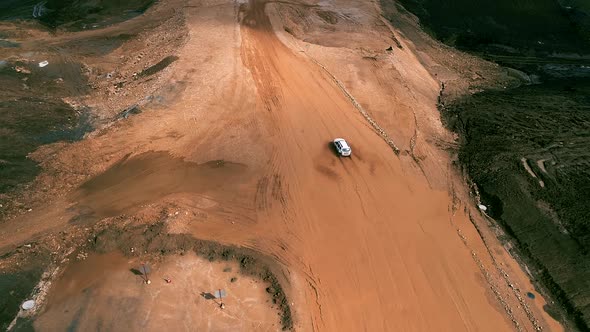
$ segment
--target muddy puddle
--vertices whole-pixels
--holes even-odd
[[[96,315],[99,309],[95,304],[101,295],[106,298],[107,303],[101,301],[104,306],[100,313],[109,312],[113,304],[108,302],[117,299],[112,293],[105,289],[105,280],[114,275],[124,273],[133,276],[128,267],[128,261],[120,252],[100,255],[91,255],[83,261],[77,261],[68,266],[63,275],[55,282],[48,295],[48,302],[39,318],[34,321],[35,330],[60,330],[75,331],[80,329],[80,323],[89,316]],[[137,304],[130,301],[122,295],[118,300],[122,305],[117,306],[117,311],[109,314],[114,318],[121,318],[131,312],[124,312],[125,309],[132,311]],[[92,321],[97,325],[96,329],[100,329],[100,322]]]
[[[248,178],[246,166],[221,160],[211,161],[201,164],[189,162],[174,157],[165,152],[150,152],[122,160],[103,173],[83,184],[72,198],[77,204],[76,209],[81,215],[73,221],[91,221],[101,218],[115,216],[133,211],[140,206],[175,193],[204,193],[234,188]]]
[[[98,283],[116,271],[124,270],[129,271],[127,267],[127,260],[120,252],[113,252],[113,253],[97,255],[89,255],[84,261],[76,261],[69,266],[61,277],[57,280],[49,294],[50,301],[47,305],[46,310],[51,310],[53,306],[61,305],[67,298],[74,297],[89,293],[89,289],[97,286]]]

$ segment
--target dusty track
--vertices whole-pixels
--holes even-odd
[[[493,291],[480,260],[456,230],[477,244],[473,247],[484,248],[462,205],[444,185],[434,190],[428,182],[445,183],[447,177],[428,178],[411,157],[398,157],[362,116],[324,68],[279,40],[267,15],[265,2],[252,0],[248,5],[224,1],[192,1],[184,8],[190,39],[182,50],[169,85],[180,96],[165,109],[146,112],[60,152],[55,160],[81,159],[95,177],[75,191],[6,225],[1,231],[3,249],[25,241],[34,235],[63,229],[72,216],[110,217],[119,214],[148,214],[143,209],[149,205],[164,206],[171,204],[184,212],[170,226],[170,231],[191,233],[200,238],[253,248],[275,258],[285,271],[283,279],[294,307],[297,329],[304,331],[460,331],[464,330],[493,331],[513,330],[516,326],[506,311],[512,311]],[[352,158],[339,158],[330,147],[331,139],[344,136],[354,149]],[[399,132],[410,132],[407,142],[416,142],[415,117],[399,116]],[[533,330],[532,325],[515,310],[516,320],[522,330]],[[430,165],[438,175],[437,169],[448,167],[433,160]],[[397,87],[383,82],[382,92]],[[225,159],[216,170],[210,162]]]
[[[488,300],[482,280],[475,273],[476,266],[449,224],[449,198],[446,193],[429,190],[425,179],[412,172],[405,172],[390,148],[368,125],[340,90],[320,68],[292,51],[278,40],[264,11],[264,2],[252,2],[244,18],[242,57],[253,75],[260,100],[260,112],[267,112],[277,126],[275,155],[268,168],[266,178],[279,177],[282,183],[277,203],[270,206],[264,203],[258,208],[272,231],[287,235],[280,241],[290,243],[291,253],[279,253],[288,265],[295,265],[307,273],[307,292],[313,327],[328,331],[345,330],[489,330],[510,329],[510,324]],[[350,159],[337,158],[329,147],[329,141],[336,136],[344,136],[352,143],[354,156]],[[263,202],[273,200],[270,189],[262,184],[257,199]]]

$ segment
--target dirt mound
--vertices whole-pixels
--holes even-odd
[[[283,329],[292,329],[293,325],[290,307],[283,290],[275,274],[280,270],[271,259],[263,257],[260,253],[248,249],[222,245],[214,242],[198,240],[183,234],[168,234],[163,223],[159,223],[148,226],[137,226],[129,228],[109,228],[102,231],[95,236],[92,241],[92,250],[103,253],[107,253],[117,250],[128,256],[133,256],[137,253],[145,253],[149,255],[166,255],[179,254],[183,255],[192,250],[198,255],[212,261],[233,261],[239,263],[240,273],[260,279],[271,284],[266,290],[272,298],[272,302],[280,309]],[[268,264],[274,267],[274,274]]]

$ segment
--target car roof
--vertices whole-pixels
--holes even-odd
[[[342,146],[343,149],[350,148],[344,139],[345,138],[335,138],[334,140],[334,144],[338,144],[338,145]]]

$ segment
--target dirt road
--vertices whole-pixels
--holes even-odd
[[[459,224],[469,239],[479,239],[461,202],[457,203],[447,189],[432,189],[426,176],[409,156],[398,156],[374,130],[331,76],[304,54],[280,41],[262,0],[241,4],[225,1],[192,1],[184,8],[190,39],[180,52],[169,86],[178,95],[165,109],[149,111],[61,152],[55,159],[82,158],[98,175],[52,207],[51,223],[42,209],[3,228],[3,235],[19,228],[18,235],[1,243],[5,246],[16,244],[35,234],[62,227],[76,213],[97,218],[139,213],[149,204],[172,204],[184,213],[170,223],[170,231],[191,233],[200,238],[252,248],[276,259],[285,271],[283,279],[295,313],[295,326],[302,331],[494,331],[515,330],[514,318],[522,331],[534,329],[520,308],[510,317],[511,308],[494,292],[465,239],[456,232]],[[336,137],[345,137],[353,149],[352,158],[337,157],[329,143]],[[406,117],[397,124],[402,132],[413,132],[414,118]],[[54,211],[69,206],[67,219]],[[448,179],[429,179],[441,183]]]
[[[290,265],[296,258],[301,268],[308,273],[307,299],[314,328],[327,331],[392,330],[510,330],[510,322],[502,316],[500,307],[491,303],[481,277],[476,274],[477,267],[450,225],[448,193],[429,190],[426,180],[411,170],[404,169],[400,160],[386,143],[371,129],[343,93],[320,68],[283,45],[275,35],[264,9],[264,2],[252,1],[243,21],[242,58],[254,77],[259,98],[259,112],[268,114],[276,126],[274,155],[266,171],[265,179],[280,178],[280,189],[264,187],[271,181],[261,181],[257,195],[261,217],[268,226],[268,232],[279,230],[293,249],[291,253],[278,253]],[[329,147],[330,140],[342,136],[349,140],[353,149],[352,158],[339,158]]]

